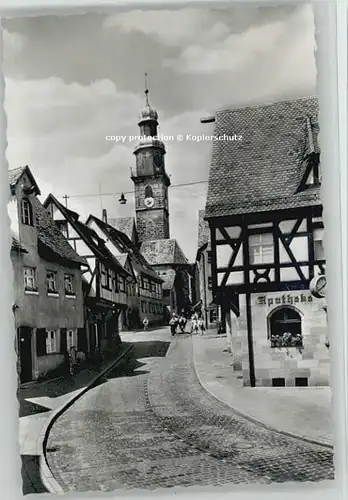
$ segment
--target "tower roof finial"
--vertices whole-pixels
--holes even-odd
[[[145,71],[145,91],[146,101],[146,105],[150,106],[149,105],[148,94],[149,93],[147,81],[147,74]]]

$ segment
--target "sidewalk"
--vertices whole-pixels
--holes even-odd
[[[263,387],[251,388],[242,386],[241,372],[232,372],[232,357],[228,352],[224,352],[227,347],[227,340],[221,336],[210,335],[208,331],[205,336],[192,336],[194,359],[196,372],[202,386],[215,397],[242,414],[267,426],[283,432],[307,439],[327,446],[333,444],[331,425],[331,391],[329,387],[319,387],[273,388]]]
[[[100,368],[86,368],[72,377],[62,377],[40,383],[33,384],[28,386],[19,388],[18,392],[19,410],[19,433],[20,455],[37,455],[37,448],[38,438],[42,430],[56,409],[61,407],[73,397],[83,391],[101,373],[114,364],[115,360],[108,359],[101,363]],[[129,348],[130,344],[125,342],[115,359],[123,352]]]

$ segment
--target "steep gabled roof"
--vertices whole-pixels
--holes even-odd
[[[157,273],[151,266],[144,256],[141,253],[137,247],[130,239],[126,234],[116,229],[108,223],[102,221],[96,217],[90,214],[87,223],[91,218],[98,226],[117,247],[124,253],[129,255],[132,260],[137,262],[143,269],[143,272],[149,276],[155,278],[159,281],[161,281]]]
[[[184,265],[188,265],[188,261],[176,240],[174,239],[163,239],[159,240],[149,241],[142,242],[140,250],[142,254],[151,265],[178,264]]]
[[[310,97],[258,106],[254,106],[217,112],[216,120],[215,136],[242,136],[241,140],[224,140],[214,141],[209,179],[206,209],[206,218],[309,206],[320,204],[320,191],[318,185],[302,192],[297,192],[303,172],[303,163],[307,161],[308,153],[318,152],[318,145],[312,135],[317,137],[318,131],[308,127],[309,123],[318,123],[318,102],[316,97]]]
[[[20,166],[22,167],[18,167],[11,169],[8,170],[8,178],[10,186],[10,187],[14,187],[25,172],[27,174],[30,180],[30,181],[35,188],[35,192],[38,196],[39,195],[41,194],[40,190],[30,169],[28,166]]]
[[[36,197],[32,199],[35,206],[36,218],[38,233],[38,240],[56,254],[65,259],[78,263],[87,265],[87,262],[85,258],[77,254],[75,250],[70,245],[67,240],[59,230],[51,216],[38,199]]]
[[[117,218],[107,219],[107,223],[115,229],[127,235],[128,239],[132,241],[134,228],[135,228],[135,223],[133,217],[121,217]]]
[[[61,212],[65,218],[71,225],[85,243],[98,258],[113,265],[121,274],[128,276],[131,274],[124,269],[117,259],[109,250],[106,246],[104,240],[99,237],[95,231],[94,231],[85,224],[81,222],[74,216],[71,215],[76,213],[71,211],[70,211],[55,198],[51,193],[45,201],[45,206],[53,202]]]

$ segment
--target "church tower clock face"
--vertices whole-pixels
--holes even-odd
[[[154,199],[152,197],[148,197],[144,199],[144,204],[146,208],[152,208],[154,205]]]

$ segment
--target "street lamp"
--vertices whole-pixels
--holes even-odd
[[[119,200],[119,203],[123,205],[126,204],[127,201],[125,197],[124,193],[121,193],[121,196]]]

